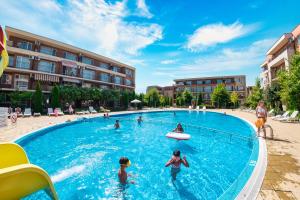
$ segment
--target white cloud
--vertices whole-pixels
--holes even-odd
[[[187,44],[186,42],[185,48],[186,48],[192,51],[199,51],[207,49],[209,47],[211,47],[221,43],[225,43],[242,36],[252,31],[257,28],[256,25],[244,25],[238,22],[234,22],[236,23],[225,25],[222,23],[209,24],[198,28],[188,39]]]
[[[169,64],[173,64],[177,62],[179,60],[175,59],[171,60],[173,59],[166,59],[168,60],[163,60],[159,63],[166,65]]]
[[[248,47],[239,49],[229,49],[229,48],[221,50],[221,52],[215,52],[212,54],[195,58],[192,62],[180,65],[178,68],[159,68],[153,73],[156,75],[160,75],[172,77],[172,78],[201,76],[209,74],[216,74],[221,72],[225,72],[239,70],[247,68],[258,68],[261,63],[264,59],[265,53],[270,46],[274,43],[275,39],[266,39],[264,40],[260,40],[253,43]]]
[[[69,0],[62,5],[53,0],[38,1],[30,0],[20,0],[18,1],[6,1],[6,8],[0,14],[0,20],[7,25],[19,28],[65,42],[108,56],[114,57],[124,53],[129,56],[138,54],[140,50],[163,38],[163,29],[160,25],[153,23],[144,23],[132,21],[127,21],[126,17],[131,15],[130,11],[127,7],[127,0],[119,1],[112,3],[101,0],[83,0],[79,1],[73,0]]]
[[[150,18],[154,17],[153,16],[153,15],[149,10],[148,6],[146,4],[145,0],[137,0],[136,4],[137,6],[137,10],[136,15],[143,17]]]

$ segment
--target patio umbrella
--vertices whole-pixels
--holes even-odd
[[[142,101],[135,99],[130,102],[134,104],[140,103],[142,103],[140,102]]]
[[[137,104],[140,103],[141,103],[141,101],[136,99],[133,100],[129,103],[135,104],[136,110],[137,108]]]

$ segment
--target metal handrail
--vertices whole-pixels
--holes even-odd
[[[212,132],[225,134],[230,136],[230,142],[232,138],[233,137],[244,140],[245,141],[253,141],[255,138],[255,136],[243,136],[237,133],[224,131],[222,130],[217,129],[204,126],[200,126],[191,124],[187,124],[181,123],[184,128],[186,129],[190,128],[203,129],[208,130]],[[151,122],[152,123],[159,123],[170,124],[174,124],[174,128],[178,123],[174,122],[170,122],[159,120],[145,120],[147,121],[143,121],[143,123]],[[136,121],[136,119],[129,119],[123,118],[122,121]]]

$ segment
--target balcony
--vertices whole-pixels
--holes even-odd
[[[271,60],[270,61],[268,64],[268,67],[271,68],[275,66],[281,65],[281,64],[285,63],[286,66],[288,66],[288,60],[291,54],[292,55],[294,53],[292,49],[288,48],[289,49],[286,49],[277,56]]]

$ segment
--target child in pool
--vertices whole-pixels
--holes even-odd
[[[182,126],[181,123],[178,123],[177,127],[172,131],[178,133],[183,133],[184,131]]]
[[[119,120],[116,120],[115,125],[114,124],[115,129],[119,129],[120,127],[120,125]]]
[[[179,150],[175,150],[173,153],[173,155],[171,159],[166,163],[165,167],[167,167],[171,165],[171,175],[174,181],[175,179],[176,181],[176,177],[177,175],[180,171],[181,162],[185,167],[189,167],[189,165],[188,160],[187,162],[185,155],[182,160],[180,156],[180,152]]]
[[[122,184],[126,184],[127,182],[127,177],[131,175],[129,173],[127,176],[127,173],[125,169],[127,168],[125,167],[129,167],[131,164],[130,160],[126,157],[121,157],[119,161],[120,167],[119,172],[118,170],[118,175],[120,183]],[[130,181],[130,183],[135,183],[132,181]]]
[[[140,117],[137,119],[138,124],[141,124],[142,120],[143,122],[142,116],[138,116]]]

